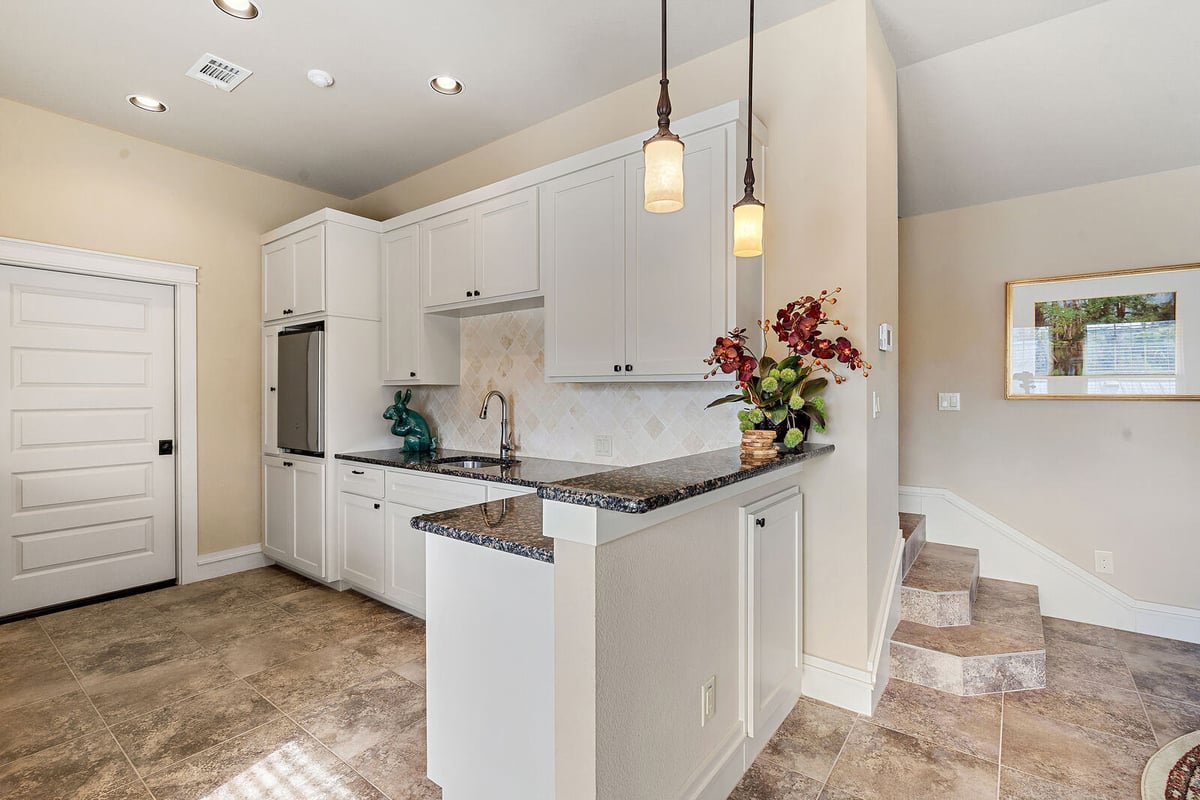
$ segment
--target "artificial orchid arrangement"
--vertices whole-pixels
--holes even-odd
[[[829,316],[826,307],[836,305],[840,286],[832,291],[824,290],[817,296],[805,296],[778,309],[775,322],[759,321],[762,333],[773,332],[787,349],[787,355],[778,361],[764,354],[760,359],[750,347],[743,328],[737,328],[716,339],[712,352],[704,361],[712,368],[705,378],[721,373],[736,374],[735,388],[739,391],[714,400],[708,407],[731,403],[744,403],[750,407],[737,412],[741,431],[757,428],[775,430],[785,449],[794,449],[803,442],[810,426],[823,433],[828,422],[823,394],[831,377],[837,385],[849,378],[837,370],[839,364],[868,378],[871,367],[847,337],[827,335],[825,328],[839,328],[847,333],[850,329],[839,320]]]

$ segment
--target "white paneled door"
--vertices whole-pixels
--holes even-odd
[[[176,573],[175,472],[173,455],[160,453],[160,443],[174,440],[174,287],[0,265],[0,349],[9,378],[0,382],[0,511],[0,616],[174,578]]]

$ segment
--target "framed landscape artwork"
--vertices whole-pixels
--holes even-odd
[[[1007,283],[1007,315],[1005,399],[1151,399],[1200,400],[1200,263],[1055,278],[1012,281]]]

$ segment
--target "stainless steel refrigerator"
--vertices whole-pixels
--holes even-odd
[[[288,452],[320,456],[324,456],[324,323],[315,323],[281,330],[278,335],[278,380],[277,447]]]

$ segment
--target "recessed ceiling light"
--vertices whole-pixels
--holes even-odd
[[[327,88],[333,85],[335,81],[332,75],[326,71],[318,69],[310,69],[307,74],[308,80],[316,86],[320,88]]]
[[[168,110],[168,106],[164,103],[156,98],[147,95],[135,94],[127,95],[127,101],[135,107],[148,112],[160,113]]]
[[[215,6],[225,13],[240,19],[250,20],[256,18],[259,14],[259,8],[250,0],[213,0]]]
[[[452,76],[444,75],[434,77],[430,81],[430,85],[433,90],[441,94],[448,95],[455,95],[463,92],[463,84]]]

